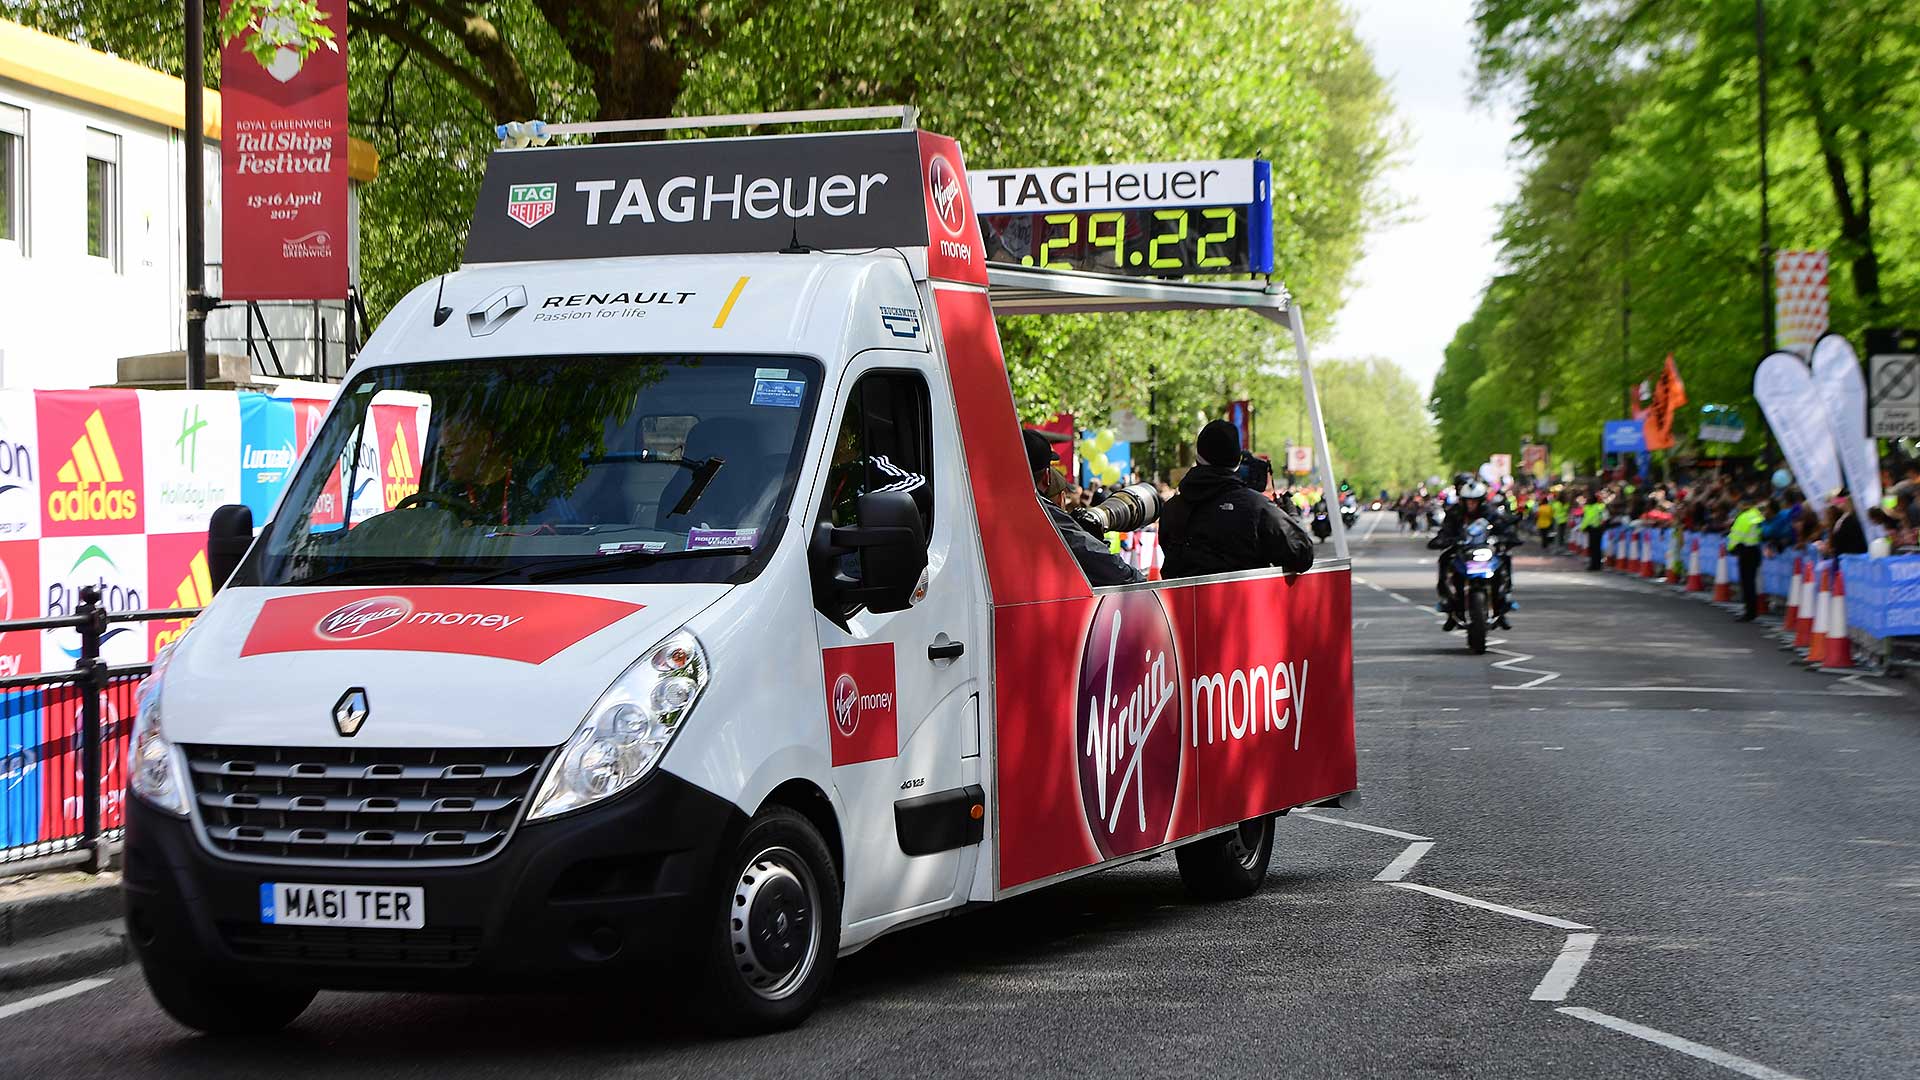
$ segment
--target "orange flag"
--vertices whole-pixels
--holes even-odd
[[[1667,449],[1675,445],[1671,430],[1674,413],[1687,403],[1685,388],[1677,369],[1673,354],[1669,353],[1653,394],[1653,398],[1644,418],[1646,445],[1649,450]]]

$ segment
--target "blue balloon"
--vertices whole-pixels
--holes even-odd
[[[1779,468],[1772,474],[1772,486],[1777,490],[1783,490],[1791,485],[1793,481],[1792,475],[1786,468]]]

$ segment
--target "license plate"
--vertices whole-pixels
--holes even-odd
[[[1478,576],[1490,576],[1493,570],[1493,563],[1489,561],[1481,561],[1477,560],[1466,563],[1466,570],[1469,575]]]
[[[278,882],[260,884],[260,919],[263,924],[363,928],[419,929],[425,926],[423,888],[403,886],[355,886]]]

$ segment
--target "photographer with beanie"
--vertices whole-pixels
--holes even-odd
[[[1244,481],[1237,468],[1241,461],[1239,431],[1229,422],[1215,419],[1203,428],[1195,443],[1200,463],[1183,475],[1178,492],[1168,503],[1160,518],[1159,535],[1164,557],[1163,577],[1172,578],[1280,567],[1291,573],[1305,572],[1313,564],[1313,543],[1297,521]]]
[[[1042,433],[1030,428],[1023,428],[1023,438],[1035,487],[1041,506],[1092,585],[1111,585],[1136,583],[1144,579],[1134,567],[1081,527],[1057,502],[1057,497],[1067,486],[1066,478],[1056,467],[1057,460],[1052,442]]]

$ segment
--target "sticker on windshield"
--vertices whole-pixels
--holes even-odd
[[[598,545],[598,552],[603,555],[613,555],[636,551],[655,553],[663,551],[666,546],[664,542],[644,541],[625,541],[621,542],[603,543]]]
[[[806,387],[805,380],[792,380],[756,378],[751,399],[752,405],[792,408],[801,408]]]
[[[700,528],[690,530],[687,541],[686,550],[735,547],[753,547],[757,540],[757,529],[743,529],[735,530]]]
[[[783,368],[756,368],[754,376],[756,380],[765,379],[786,380],[790,373],[789,369]]]

